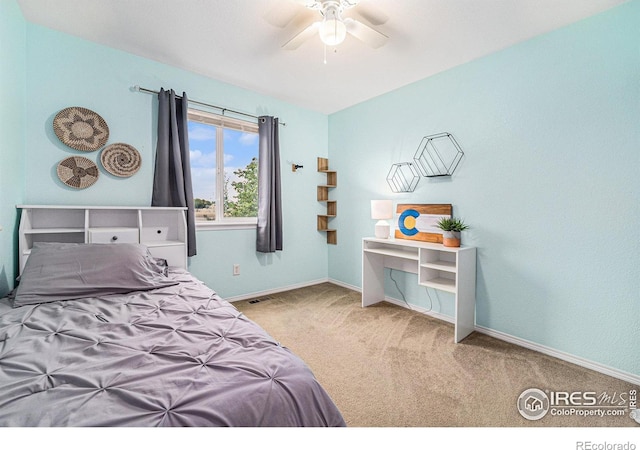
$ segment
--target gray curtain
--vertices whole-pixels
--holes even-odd
[[[279,142],[278,131],[278,119],[270,116],[261,116],[258,118],[259,136],[258,182],[258,204],[257,237],[256,248],[258,252],[267,253],[272,253],[283,249],[280,174]]]
[[[158,134],[152,200],[152,206],[175,207],[187,207],[187,222],[188,256],[196,256],[195,211],[192,190],[189,150],[188,131],[188,102],[187,95],[183,91],[182,98],[178,97],[173,90],[167,91],[161,89],[158,95],[159,104],[158,109]]]

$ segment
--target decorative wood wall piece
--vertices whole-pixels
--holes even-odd
[[[442,243],[443,239],[442,230],[436,227],[436,224],[441,217],[452,217],[452,204],[398,204],[396,210],[398,217],[397,227],[395,231],[395,237],[399,239],[404,239],[436,243]]]

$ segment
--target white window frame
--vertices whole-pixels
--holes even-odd
[[[221,197],[215,199],[216,209],[216,220],[212,221],[196,221],[196,230],[251,229],[255,229],[257,225],[257,217],[237,218],[239,217],[224,217],[224,203],[221,195],[224,191],[224,128],[240,131],[245,131],[258,134],[258,123],[224,116],[191,108],[188,108],[188,120],[190,121],[208,124],[216,127],[216,194]]]

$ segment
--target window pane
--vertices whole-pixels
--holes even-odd
[[[258,133],[242,131],[224,128],[224,172],[225,176],[224,185],[224,217],[257,217],[258,169],[257,165],[258,151]]]
[[[215,220],[216,178],[216,127],[208,124],[189,121],[188,126],[192,184],[194,199],[196,221],[210,221]]]

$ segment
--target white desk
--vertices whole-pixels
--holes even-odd
[[[454,340],[457,344],[475,329],[476,248],[472,247],[446,247],[442,245],[409,240],[391,239],[363,238],[362,306],[366,307],[384,300],[384,269],[389,268],[417,274],[419,285],[449,292],[455,294]]]

